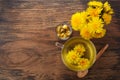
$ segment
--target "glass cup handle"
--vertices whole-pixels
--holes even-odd
[[[57,46],[57,47],[62,49],[64,46],[64,45],[58,42],[57,43],[56,41],[55,46]]]

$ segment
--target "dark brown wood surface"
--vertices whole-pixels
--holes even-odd
[[[110,25],[106,26],[107,30],[107,33],[105,37],[101,39],[94,39],[92,40],[96,47],[97,51],[98,51],[107,43],[109,44],[109,48],[107,50],[97,62],[90,69],[88,75],[84,78],[80,79],[76,76],[76,72],[72,71],[67,68],[66,68],[61,59],[61,49],[55,46],[55,42],[59,41],[56,36],[55,29],[56,25],[57,25],[66,21],[70,21],[71,15],[77,11],[81,11],[85,9],[87,4],[88,0],[0,0],[0,80],[120,80],[120,0],[108,0],[114,10],[115,14],[113,15],[113,19]],[[75,32],[74,31],[72,37],[75,36],[79,36],[79,33]],[[64,43],[63,40],[62,43]],[[104,1],[106,0],[101,0]]]

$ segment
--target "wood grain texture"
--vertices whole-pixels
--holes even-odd
[[[76,12],[77,11],[81,11],[85,9],[86,5],[89,0],[0,0],[0,80],[119,80],[120,78],[119,73],[120,75],[120,20],[120,1],[118,0],[108,0],[113,8],[115,13],[113,17],[112,23],[110,25],[106,26],[107,30],[107,33],[105,37],[101,39],[94,39],[92,40],[96,47],[97,51],[99,51],[107,42],[110,46],[105,53],[93,66],[89,71],[89,73],[85,78],[81,79],[80,79],[76,76],[76,72],[71,71],[67,68],[64,65],[61,59],[61,49],[60,49],[55,46],[55,42],[58,41],[64,43],[64,42],[57,39],[55,31],[55,27],[59,24],[70,20],[72,14]],[[75,32],[73,32],[72,36],[79,36],[79,33]]]

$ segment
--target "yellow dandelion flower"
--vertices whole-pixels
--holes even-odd
[[[103,5],[103,3],[98,1],[90,1],[89,3],[88,1],[88,6],[98,7],[102,7]]]
[[[79,57],[83,56],[85,51],[85,47],[81,44],[79,44],[74,47],[74,51],[76,51],[79,55]]]
[[[113,10],[108,2],[106,1],[104,4],[103,8],[105,9],[103,10],[109,14],[113,14],[114,13]]]
[[[80,55],[76,54],[76,51],[72,50],[70,50],[67,55],[66,58],[69,63],[73,64],[77,64],[77,63],[79,56]]]
[[[110,14],[104,13],[102,17],[103,18],[105,23],[108,24],[111,22],[112,18],[112,16]]]
[[[101,19],[98,17],[92,17],[92,18],[88,24],[88,27],[91,33],[93,33],[99,28],[100,28],[104,26],[102,19]]]
[[[90,61],[86,58],[80,58],[80,60],[78,64],[78,66],[82,69],[80,70],[84,70],[88,69],[89,65],[90,67]]]
[[[102,9],[103,8],[96,8],[88,7],[87,10],[86,10],[91,17],[99,17],[101,13]]]
[[[109,14],[113,14],[114,12],[112,8],[108,13]]]
[[[83,28],[83,27],[86,23],[87,14],[84,10],[83,12],[78,12],[72,15],[71,20],[71,24],[73,29],[78,31],[79,30]]]
[[[83,28],[80,32],[81,37],[83,37],[83,38],[88,40],[92,38],[92,36],[90,32],[90,30],[87,26]]]
[[[94,38],[101,38],[105,35],[106,31],[105,29],[101,28],[99,28],[93,35]]]

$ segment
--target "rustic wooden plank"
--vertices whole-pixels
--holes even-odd
[[[55,42],[59,40],[62,44],[65,41],[60,41],[56,36],[55,29],[56,25],[66,21],[70,21],[71,15],[77,11],[81,11],[85,9],[86,7],[86,3],[90,0],[0,0],[0,80],[80,80],[76,75],[76,72],[72,71],[67,68],[66,68],[61,59],[61,49],[60,49],[55,46]],[[82,80],[119,80],[120,78],[119,76],[120,72],[120,45],[120,22],[119,24],[120,18],[120,1],[118,0],[109,0],[109,1],[114,9],[115,14],[113,15],[113,19],[111,24],[107,26],[106,25],[107,31],[107,33],[105,37],[101,39],[94,39],[92,40],[96,47],[97,51],[99,51],[107,42],[110,46],[105,53],[93,66],[89,71],[89,73],[85,78],[81,79]],[[73,32],[72,37],[75,36],[79,36],[79,32]]]

